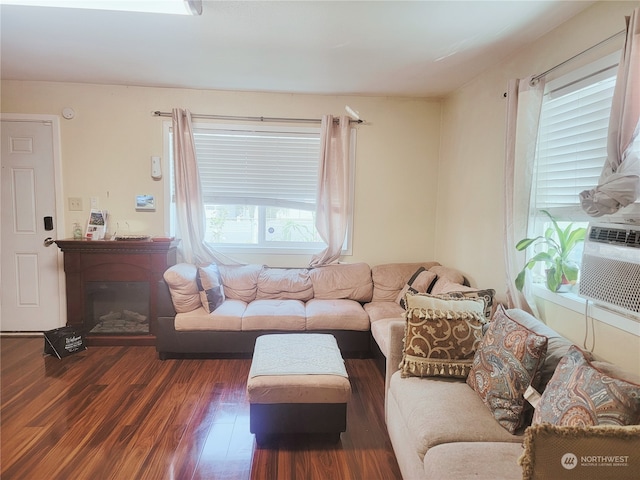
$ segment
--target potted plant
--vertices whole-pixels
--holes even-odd
[[[572,251],[580,242],[584,241],[587,229],[583,227],[574,227],[573,222],[563,229],[559,226],[555,218],[547,210],[540,210],[550,218],[553,226],[547,229],[544,235],[533,238],[526,238],[519,241],[516,246],[517,251],[522,251],[533,245],[545,245],[546,250],[535,254],[526,264],[515,280],[516,288],[522,290],[527,269],[531,270],[538,262],[543,262],[546,266],[546,287],[553,292],[558,291],[563,284],[575,284],[578,277],[579,267],[568,258]]]

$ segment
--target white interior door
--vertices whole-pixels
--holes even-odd
[[[57,120],[16,120],[3,115],[1,125],[1,282],[0,329],[4,332],[24,332],[43,331],[59,327],[67,321],[62,314],[60,254],[56,244],[46,246],[45,238],[57,239],[58,217],[56,187],[57,168],[56,164],[59,133]]]

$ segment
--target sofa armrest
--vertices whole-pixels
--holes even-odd
[[[388,388],[391,377],[395,372],[399,370],[399,365],[402,359],[403,350],[404,346],[403,342],[405,331],[405,321],[400,319],[390,322],[388,326],[389,330],[389,336],[388,355],[386,361],[386,365],[385,392]]]
[[[171,297],[169,287],[164,280],[159,280],[157,286],[157,294],[156,311],[157,317],[175,317],[176,313]]]

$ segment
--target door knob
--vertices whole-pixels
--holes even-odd
[[[54,243],[56,242],[50,237],[47,237],[44,241],[44,246],[47,247],[48,247]]]

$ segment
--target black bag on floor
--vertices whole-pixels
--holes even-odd
[[[82,331],[71,326],[67,326],[44,332],[44,355],[55,355],[59,359],[86,349],[85,339]]]

